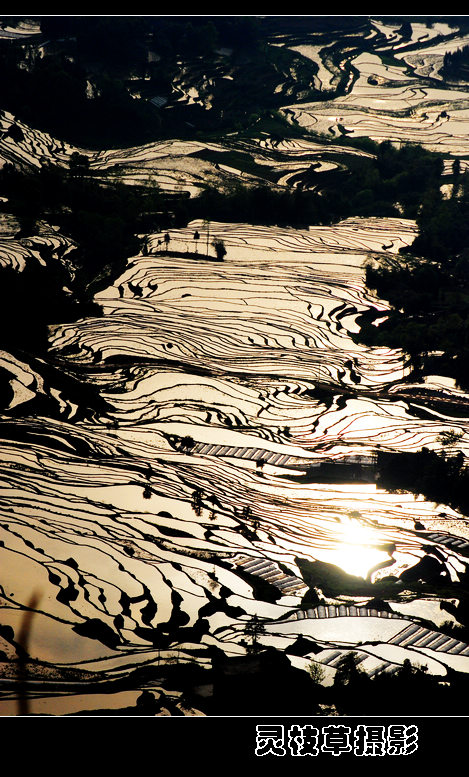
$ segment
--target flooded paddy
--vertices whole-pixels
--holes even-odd
[[[402,60],[402,66],[390,64],[381,56],[381,47],[377,46],[374,52],[363,52],[350,57],[350,63],[357,75],[350,90],[345,94],[330,101],[286,106],[284,110],[288,119],[311,131],[330,137],[345,135],[352,137],[369,137],[376,141],[410,142],[419,143],[430,150],[459,155],[467,155],[468,115],[468,94],[463,85],[452,85],[451,89],[438,87],[438,72],[442,65],[444,54],[466,45],[466,39],[453,35],[432,47],[400,49],[399,45],[391,47],[397,60]]]
[[[406,494],[389,495],[374,483],[306,482],[300,477],[325,460],[346,461],[382,450],[417,450],[423,445],[439,449],[439,434],[454,427],[464,433],[458,443],[465,453],[468,420],[437,414],[423,422],[405,401],[380,398],[382,389],[397,385],[408,370],[402,352],[356,345],[351,338],[359,313],[373,305],[385,313],[387,303],[373,298],[364,286],[363,262],[368,251],[409,244],[415,235],[414,223],[392,219],[351,220],[333,227],[298,230],[210,224],[211,234],[223,239],[228,252],[223,263],[185,258],[195,227],[203,232],[202,222],[169,233],[177,257],[167,258],[158,246],[158,235],[149,235],[147,254],[133,257],[123,275],[97,296],[105,315],[55,327],[50,340],[51,353],[66,371],[78,372],[98,388],[106,409],[75,420],[77,409],[63,399],[57,420],[44,416],[2,417],[1,481],[2,649],[14,657],[23,609],[33,592],[40,598],[30,637],[30,655],[63,681],[71,669],[102,683],[123,677],[138,667],[192,659],[208,666],[213,645],[229,655],[243,655],[246,620],[257,614],[266,628],[261,643],[287,651],[300,634],[323,646],[325,665],[331,653],[379,642],[363,659],[364,668],[400,665],[410,651],[387,647],[413,617],[399,606],[419,597],[396,592],[391,621],[367,611],[366,617],[305,615],[300,603],[308,586],[300,560],[329,565],[353,577],[358,587],[352,601],[366,608],[368,584],[413,566],[435,546],[452,581],[464,570],[468,545],[466,520],[445,506],[456,531],[434,533],[434,523],[443,508]],[[453,665],[466,672],[465,646],[457,653],[412,648],[434,673]],[[252,584],[237,574],[242,565],[278,591],[276,602],[259,599]],[[11,364],[30,392],[18,395],[17,402],[28,401],[40,385],[27,377],[28,366]],[[5,685],[0,709],[8,715],[13,693]],[[352,602],[337,590],[326,593],[324,602]],[[327,384],[328,395],[315,392]]]
[[[55,368],[54,379],[43,373],[45,363],[0,352],[0,366],[9,386],[9,401],[0,419],[0,715],[14,714],[17,697],[15,668],[21,655],[24,611],[33,610],[28,643],[31,711],[51,714],[133,706],[144,687],[163,696],[165,715],[180,708],[180,689],[160,685],[167,667],[192,663],[209,669],[215,656],[242,657],[249,651],[248,624],[255,615],[264,626],[259,645],[281,650],[293,665],[306,671],[312,659],[325,667],[331,682],[339,659],[355,648],[367,674],[397,669],[406,659],[426,665],[430,674],[445,676],[449,669],[469,672],[469,645],[444,633],[453,622],[457,586],[468,570],[469,520],[446,505],[437,505],[408,493],[389,493],[380,487],[375,466],[378,453],[441,449],[443,433],[457,432],[452,451],[469,455],[469,418],[428,408],[424,401],[398,395],[411,369],[403,351],[356,344],[361,315],[372,308],[384,319],[390,306],[366,289],[364,265],[371,255],[389,263],[417,237],[416,223],[402,218],[355,218],[333,225],[301,229],[196,221],[169,231],[169,254],[161,232],[141,236],[143,252],[129,258],[126,269],[95,297],[104,315],[51,326],[48,357]],[[349,93],[330,101],[288,106],[290,119],[335,138],[345,134],[420,143],[450,156],[468,153],[469,92],[418,81],[447,45],[440,40],[417,56],[416,42],[454,35],[449,25],[434,26],[432,34],[413,24],[411,41],[402,48],[398,27],[375,23],[382,49],[396,44],[403,64],[388,64],[377,51],[350,55],[358,74]],[[276,187],[294,185],[294,177],[316,163],[319,175],[366,151],[312,139],[274,138],[261,132],[257,137],[213,142],[170,140],[133,148],[86,153],[95,176],[135,184],[151,180],[167,191],[185,190],[194,197],[208,181],[223,186],[239,176],[255,184],[259,177],[213,159],[231,149],[276,173]],[[66,165],[75,148],[22,124],[23,141],[5,136],[14,118],[3,113],[1,159],[38,167],[44,160]],[[0,241],[0,264],[21,272],[28,262],[65,262],[74,245],[51,229],[28,241],[6,233]],[[439,376],[427,375],[411,388],[443,390],[448,400],[463,394]],[[56,376],[76,378],[94,389],[95,402],[72,395]],[[411,570],[432,567],[437,568],[433,591]],[[308,43],[294,47],[306,57],[322,58],[323,45]],[[323,58],[315,86],[327,89],[333,76]],[[221,239],[228,254],[217,263],[209,243]],[[201,235],[195,258],[194,233]]]

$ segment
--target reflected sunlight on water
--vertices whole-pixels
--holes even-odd
[[[332,553],[333,563],[340,567],[349,574],[365,578],[371,569],[377,565],[389,560],[389,552],[376,547],[376,531],[359,523],[358,521],[351,518],[344,518],[338,529],[338,541],[337,549]]]

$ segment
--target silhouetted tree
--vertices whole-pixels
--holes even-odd
[[[24,138],[24,134],[20,127],[16,124],[12,124],[6,132],[6,136],[12,138],[16,143],[21,142]]]
[[[259,636],[265,633],[265,628],[256,614],[246,623],[244,631],[245,635],[251,640],[251,644],[247,646],[247,653],[257,654],[261,649],[258,640]]]
[[[224,241],[220,239],[215,239],[212,241],[212,245],[215,250],[218,261],[222,261],[227,252],[225,246]]]
[[[78,177],[89,174],[90,170],[90,162],[89,157],[85,155],[78,152],[73,152],[70,157],[69,161],[69,165],[70,175]]]
[[[195,443],[194,439],[191,436],[187,435],[180,440],[181,449],[185,451],[189,451],[190,450],[194,447]]]
[[[337,664],[337,670],[334,679],[334,686],[347,686],[356,682],[357,678],[364,674],[363,670],[359,666],[360,659],[358,655],[352,651],[343,656]]]
[[[192,507],[196,515],[199,516],[201,515],[203,507],[202,496],[203,498],[203,492],[199,489],[195,489],[192,496]]]

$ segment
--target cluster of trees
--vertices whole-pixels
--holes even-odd
[[[352,157],[346,163],[350,166],[346,171],[317,175],[313,170],[305,173],[296,188],[280,190],[266,184],[255,187],[250,187],[239,184],[224,192],[208,187],[196,198],[180,201],[176,206],[179,224],[198,218],[223,221],[302,226],[313,224],[329,224],[352,215],[375,216],[402,216],[421,219],[422,224],[430,220],[419,216],[421,200],[434,201],[438,199],[442,168],[442,158],[412,144],[396,150],[388,141],[380,144],[369,144],[376,158]],[[313,182],[321,191],[307,189]],[[446,214],[442,214],[441,224],[447,224]]]
[[[403,213],[406,218],[419,218],[419,208],[423,198],[429,201],[438,199],[442,168],[441,158],[417,146],[410,145],[397,149],[387,142],[370,146],[376,154],[376,158],[358,157],[348,159],[349,169],[340,173],[334,171],[330,176],[322,174],[319,178],[313,171],[305,174],[298,187],[281,191],[266,185],[255,187],[237,185],[224,193],[209,187],[197,198],[180,203],[179,207],[184,219],[209,218],[213,220],[301,226],[312,224],[328,224],[352,215],[375,216],[399,216]],[[307,189],[313,182],[320,187],[320,192]],[[440,223],[447,224],[447,219],[443,216]]]
[[[152,23],[151,44],[154,50],[162,56],[170,58],[181,56],[188,58],[199,56],[210,56],[218,46],[236,49],[256,48],[260,37],[259,23],[254,17],[191,17],[190,19],[182,17],[155,17]]]
[[[315,33],[342,35],[350,36],[354,34],[365,34],[370,30],[369,19],[365,16],[350,15],[348,16],[326,15],[314,16],[265,16],[260,22],[263,32],[275,38],[279,35],[297,37],[302,40],[308,35]]]
[[[69,171],[51,164],[45,164],[38,170],[23,172],[6,163],[0,172],[0,193],[8,199],[8,209],[19,219],[22,237],[36,233],[36,221],[42,218],[58,225],[63,233],[69,236],[79,244],[74,256],[74,260],[83,269],[79,281],[83,287],[108,264],[117,264],[137,251],[140,244],[136,237],[140,214],[150,211],[159,211],[165,204],[157,187],[129,187],[122,184],[105,185],[94,179],[89,170],[88,158],[84,155],[76,153],[71,158]]]
[[[418,370],[432,366],[433,373],[450,375],[463,387],[468,386],[469,376],[467,368],[469,351],[469,174],[460,175],[457,165],[453,178],[453,192],[451,198],[443,199],[439,191],[428,190],[416,217],[419,233],[411,248],[401,251],[403,260],[394,265],[369,266],[366,271],[367,285],[392,304],[392,308],[386,321],[376,327],[364,316],[360,339],[370,345],[384,345],[403,349],[409,353],[414,367]],[[434,352],[442,352],[441,356],[429,355]]]
[[[445,53],[442,71],[441,71],[444,77],[463,80],[467,80],[469,77],[469,45],[466,45],[453,52],[449,52]]]
[[[262,648],[258,641],[263,632],[258,620],[255,616],[247,622],[245,631],[248,636],[250,657],[245,666],[239,666],[238,671],[223,675],[212,675],[215,688],[208,714],[217,714],[211,705],[223,705],[230,714],[245,714],[247,693],[257,714],[265,714],[267,710],[277,710],[282,714],[297,714],[303,711],[307,714],[323,714],[324,707],[334,708],[342,715],[451,715],[464,714],[465,699],[468,686],[467,677],[451,671],[444,678],[429,673],[425,665],[413,664],[408,658],[393,671],[382,671],[371,677],[361,668],[359,655],[353,651],[345,654],[337,665],[333,685],[324,686],[324,672],[321,666],[313,661],[310,667],[309,678],[302,673],[288,669],[286,656],[269,648]]]
[[[379,672],[372,679],[361,669],[358,655],[352,652],[345,655],[338,664],[333,686],[325,691],[324,697],[334,704],[340,714],[351,715],[398,715],[404,713],[408,715],[423,715],[434,714],[443,715],[456,714],[463,708],[463,697],[459,683],[441,685],[441,677],[428,674],[427,667],[412,664],[409,659],[405,659],[402,665],[394,672]]]
[[[387,216],[416,218],[423,198],[439,191],[443,163],[440,157],[416,145],[409,144],[397,149],[388,141],[379,144],[367,143],[365,148],[375,154],[374,158],[356,157],[347,160],[348,170],[341,173],[320,178],[322,192],[333,219],[351,215],[374,216]]]
[[[454,271],[460,257],[467,258],[467,252],[469,233],[468,217],[469,213],[469,172],[461,173],[459,160],[453,162],[452,193],[450,198],[444,199],[439,189],[426,190],[416,217],[419,234],[411,247],[408,251],[418,256],[444,263]]]
[[[99,308],[91,304],[79,306],[76,300],[64,290],[64,284],[70,283],[70,278],[64,267],[55,261],[53,271],[34,261],[29,261],[21,273],[10,267],[0,267],[0,347],[7,349],[16,348],[25,349],[33,352],[42,350],[47,347],[48,325],[55,322],[73,321],[80,315],[98,315]]]
[[[45,16],[40,19],[41,31],[47,38],[56,41],[72,39],[82,60],[116,64],[121,60],[133,66],[140,61],[147,47],[163,56],[171,58],[178,56],[205,56],[218,46],[225,46],[239,49],[256,47],[262,35],[262,21],[254,17],[222,16],[161,16],[54,16]]]
[[[61,48],[66,44],[67,52],[71,54],[84,66],[93,63],[99,64],[103,70],[110,68],[138,68],[146,59],[146,41],[149,31],[149,22],[152,17],[131,16],[44,16],[40,18],[41,31],[46,40],[53,41],[55,46]]]
[[[461,451],[455,454],[443,452],[439,453],[428,449],[424,447],[421,451],[413,453],[379,453],[378,460],[379,485],[390,491],[409,491],[414,494],[421,495],[436,503],[446,504],[461,511],[465,514],[469,514],[469,469],[465,465],[464,456]]]
[[[36,221],[43,217],[60,226],[61,230],[80,244],[77,255],[84,266],[89,266],[91,271],[98,270],[109,261],[124,256],[129,256],[140,245],[134,235],[139,230],[141,216],[148,213],[158,213],[166,224],[170,218],[167,201],[155,185],[132,187],[117,183],[108,184],[94,178],[87,155],[75,152],[71,156],[68,170],[53,164],[43,164],[39,170],[23,171],[7,163],[0,171],[0,193],[8,199],[8,210],[14,213],[20,221],[22,235],[34,234]]]
[[[229,192],[223,193],[213,188],[207,188],[196,198],[186,201],[180,205],[185,212],[185,219],[190,220],[200,218],[223,222],[237,222],[302,226],[321,223],[329,223],[330,217],[324,198],[313,192],[299,189],[276,190],[267,186],[251,187],[238,185],[232,188]]]
[[[467,385],[467,359],[469,352],[469,304],[466,287],[461,286],[444,266],[422,263],[407,263],[397,267],[382,266],[366,268],[366,279],[368,287],[376,290],[380,296],[390,301],[393,306],[386,319],[377,328],[365,315],[359,339],[369,345],[403,348],[410,356],[413,367],[418,371],[432,364],[437,374],[446,374],[454,376],[460,385]]]
[[[160,116],[147,101],[133,99],[126,87],[125,80],[102,70],[91,73],[76,60],[59,51],[49,53],[42,57],[33,57],[25,64],[23,49],[12,41],[0,41],[0,102],[3,108],[9,110],[27,123],[77,144],[92,147],[109,147],[150,141],[159,135],[161,124]]]
[[[38,263],[29,262],[21,274],[8,267],[0,268],[1,344],[32,349],[45,348],[47,343],[47,325],[56,322],[73,320],[80,315],[97,314],[100,309],[90,302],[96,287],[93,282],[100,277],[103,284],[109,276],[123,268],[128,257],[139,252],[140,243],[136,236],[140,214],[145,211],[159,209],[161,202],[158,190],[129,187],[123,185],[103,186],[89,175],[87,156],[76,154],[71,160],[70,171],[51,165],[44,165],[39,171],[23,172],[6,163],[0,171],[0,193],[8,199],[7,209],[18,218],[20,226],[19,238],[37,234],[37,222],[42,219],[59,226],[61,233],[72,238],[78,245],[71,258],[77,271],[74,278],[58,261],[46,263],[45,267]]]

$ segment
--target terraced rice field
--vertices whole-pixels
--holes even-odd
[[[292,121],[307,129],[332,137],[344,134],[354,137],[369,137],[377,141],[410,142],[419,143],[430,150],[455,155],[467,155],[468,119],[468,95],[464,84],[451,84],[450,88],[441,86],[441,70],[444,54],[467,45],[467,40],[448,25],[434,25],[426,30],[423,25],[412,24],[413,36],[408,42],[399,38],[398,27],[375,22],[375,27],[387,39],[375,43],[374,51],[349,54],[348,60],[357,75],[352,86],[346,94],[328,102],[304,103],[285,107],[285,115]],[[397,64],[391,64],[381,56],[391,52]],[[320,50],[318,57],[324,56],[322,65],[327,67],[327,58]],[[437,41],[434,45],[428,45],[433,39]]]
[[[186,259],[194,229],[204,230],[198,221],[169,234],[176,258],[167,258],[158,246],[158,235],[148,237],[149,254],[133,257],[123,275],[98,296],[105,316],[56,327],[50,349],[66,370],[78,370],[99,388],[106,410],[88,415],[54,391],[59,410],[56,420],[41,416],[3,417],[1,560],[3,575],[2,623],[16,632],[33,589],[39,597],[29,648],[32,656],[55,667],[55,676],[71,667],[103,679],[117,677],[142,664],[193,659],[209,666],[211,645],[231,656],[244,654],[244,629],[253,614],[261,618],[266,630],[261,642],[288,651],[300,634],[323,647],[315,658],[333,670],[332,656],[361,642],[363,664],[371,673],[384,663],[393,669],[407,657],[424,659],[434,673],[452,665],[466,671],[466,646],[447,652],[431,641],[407,646],[395,641],[422,604],[392,603],[390,620],[366,606],[366,595],[354,603],[363,619],[350,609],[304,612],[299,605],[306,589],[297,559],[333,563],[353,575],[371,579],[415,565],[431,544],[441,552],[452,580],[463,570],[467,552],[466,521],[445,507],[456,533],[432,532],[442,508],[406,495],[386,494],[373,483],[299,483],[296,477],[327,460],[369,456],[377,450],[413,450],[425,445],[438,449],[440,432],[455,428],[455,419],[438,414],[422,422],[404,401],[379,398],[383,388],[395,385],[407,371],[401,352],[354,345],[357,315],[374,304],[385,313],[387,304],[372,298],[364,287],[362,263],[368,252],[410,243],[416,231],[411,221],[351,219],[334,227],[297,230],[211,224],[211,234],[224,239],[228,252],[224,262]],[[1,365],[12,372],[13,406],[50,388],[23,365],[10,362],[6,354]],[[236,574],[242,565],[275,586],[279,596],[274,603],[255,598],[253,585]],[[461,449],[467,451],[467,420],[457,419]],[[314,654],[291,657],[294,664],[305,668]],[[328,398],[314,398],[318,384],[330,386]],[[2,690],[4,712],[11,707],[9,688]],[[20,248],[11,242],[9,251],[22,261]],[[2,650],[13,650],[12,644],[2,636]],[[443,618],[434,607],[435,628]],[[426,530],[414,531],[415,518]]]
[[[192,661],[210,667],[213,647],[232,657],[246,655],[246,624],[256,615],[265,627],[259,643],[285,652],[295,666],[306,670],[312,659],[324,665],[331,682],[340,656],[359,645],[361,664],[369,674],[395,670],[407,658],[427,665],[430,673],[443,674],[450,668],[469,672],[469,646],[438,631],[453,616],[440,608],[440,598],[403,592],[384,610],[370,604],[371,594],[322,593],[320,606],[304,607],[306,561],[332,565],[368,584],[399,574],[434,552],[449,582],[457,582],[468,567],[469,535],[467,519],[452,509],[404,494],[388,494],[371,477],[321,479],[323,465],[373,467],[377,451],[440,450],[442,433],[454,429],[461,435],[454,449],[469,455],[469,419],[426,409],[425,419],[416,404],[392,396],[410,370],[402,351],[356,345],[360,314],[373,307],[386,316],[387,303],[372,296],[364,284],[364,263],[371,255],[392,263],[399,248],[410,245],[417,234],[414,221],[352,218],[332,227],[311,227],[306,230],[212,223],[209,237],[223,239],[228,253],[222,263],[203,256],[207,225],[197,221],[169,232],[171,257],[164,252],[162,234],[145,235],[146,252],[130,258],[125,272],[96,296],[104,315],[51,328],[50,356],[63,375],[78,375],[99,390],[99,408],[79,403],[34,364],[0,353],[0,367],[10,376],[11,402],[0,421],[0,530],[2,682],[0,686],[0,714],[11,714],[17,702],[8,662],[19,655],[19,637],[25,607],[33,609],[29,654],[40,662],[30,690],[32,711],[59,713],[100,708],[100,688],[137,668]],[[468,91],[415,86],[423,67],[415,54],[402,53],[415,72],[384,64],[377,54],[363,53],[351,62],[360,74],[349,94],[332,102],[288,106],[298,124],[337,136],[339,124],[355,136],[418,142],[452,156],[468,153]],[[140,148],[88,154],[94,171],[133,183],[150,176],[168,191],[180,185],[194,196],[210,174],[222,181],[236,174],[192,154],[227,149],[224,145],[166,140]],[[235,146],[278,172],[281,187],[313,160],[328,165],[325,153],[366,154],[309,140],[279,140],[263,135]],[[21,271],[26,262],[65,261],[73,245],[50,229],[31,241],[5,237],[0,242],[0,263]],[[1,158],[35,166],[48,159],[65,165],[74,148],[21,124],[24,140],[0,139]],[[108,706],[134,705],[139,689],[105,699]],[[194,231],[200,231],[199,259],[192,258]],[[449,397],[468,398],[430,378]],[[392,46],[396,31],[376,25]],[[304,46],[304,56],[316,56],[320,48]],[[3,113],[2,128],[7,131],[14,118]],[[311,643],[298,655],[299,637]],[[176,687],[170,696],[177,707],[181,694]],[[258,593],[261,582],[271,594]]]

